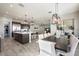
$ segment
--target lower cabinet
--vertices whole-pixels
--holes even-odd
[[[13,33],[14,37],[15,40],[23,44],[30,42],[29,41],[29,34],[23,34],[17,33]]]

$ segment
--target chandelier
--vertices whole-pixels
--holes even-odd
[[[53,24],[62,24],[63,22],[63,20],[59,17],[58,12],[58,3],[56,3],[55,6],[55,12],[52,16],[52,20]]]
[[[34,24],[33,17],[30,18],[29,19],[25,13],[25,18],[24,23],[26,23],[30,25],[33,25]]]
[[[25,13],[25,18],[24,22],[27,22],[27,15]]]

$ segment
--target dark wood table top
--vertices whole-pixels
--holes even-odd
[[[58,39],[54,36],[49,36],[49,37],[42,39],[44,40],[52,42],[56,42],[55,48],[66,52],[68,51],[68,47],[67,49],[68,45],[68,40],[63,37],[62,39],[60,38]]]

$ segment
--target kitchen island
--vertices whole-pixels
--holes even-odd
[[[13,35],[14,35],[14,39],[19,42],[23,44],[30,42],[29,43],[31,42],[31,32],[14,32]]]

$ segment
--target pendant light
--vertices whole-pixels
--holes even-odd
[[[58,3],[56,3],[55,6],[55,12],[52,16],[53,24],[62,24],[63,22],[59,16],[58,13]]]
[[[23,21],[27,22],[27,15],[25,13],[25,20]]]

